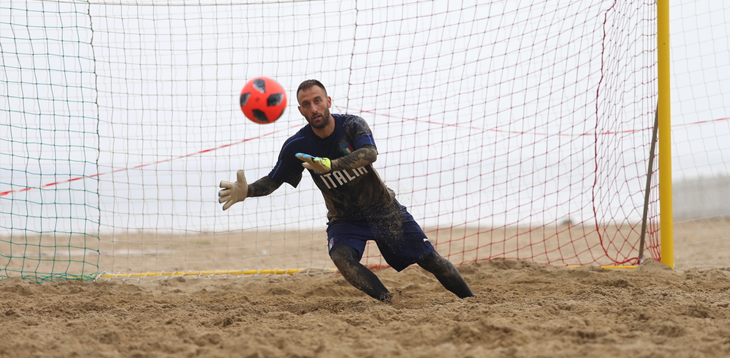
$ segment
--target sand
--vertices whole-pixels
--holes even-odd
[[[462,300],[443,289],[431,275],[415,265],[400,273],[388,268],[375,271],[396,295],[396,303],[389,305],[375,301],[348,285],[339,274],[257,276],[223,279],[179,277],[164,280],[132,282],[112,281],[64,281],[39,284],[18,278],[0,279],[0,357],[683,357],[730,357],[730,273],[724,268],[675,270],[651,260],[636,269],[605,269],[595,266],[576,268],[558,267],[518,260],[490,260],[458,266],[477,297]]]
[[[0,280],[0,357],[598,357],[730,357],[730,219],[675,224],[675,269],[650,259],[636,269],[605,269],[593,263],[578,268],[514,259],[479,260],[450,252],[450,256],[477,296],[461,300],[443,288],[432,275],[414,265],[399,273],[388,267],[374,271],[395,294],[395,304],[383,304],[364,295],[331,270],[309,271],[309,275],[177,276],[113,279],[47,281],[40,284],[28,279],[8,278]],[[291,250],[292,234],[262,234],[236,248],[234,238],[169,237],[170,246],[154,255],[102,256],[99,262],[123,268],[130,267],[153,270],[183,263],[182,270],[204,269],[222,261],[216,250],[225,250],[232,257],[252,257],[257,262],[231,261],[225,264],[237,267],[269,265],[289,261],[293,265],[308,263],[315,267],[332,267],[321,244],[300,239],[319,240],[320,234],[304,233]],[[150,237],[128,236],[128,246],[102,247],[101,252],[143,250]],[[450,247],[437,245],[440,252],[449,254]],[[271,251],[269,256],[252,255],[265,249]],[[181,252],[179,247],[194,247]]]

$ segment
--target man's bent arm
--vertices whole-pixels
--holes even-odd
[[[332,170],[355,169],[365,166],[374,162],[377,160],[377,150],[375,146],[369,145],[365,145],[349,154],[337,159],[331,161]]]

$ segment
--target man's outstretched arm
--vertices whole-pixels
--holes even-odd
[[[244,200],[248,197],[267,196],[280,187],[282,183],[276,181],[267,176],[263,177],[250,185],[248,185],[243,170],[237,170],[237,182],[221,181],[219,186],[221,189],[218,194],[219,198],[219,203],[223,203],[223,211],[227,210],[231,206],[236,203]]]
[[[283,183],[276,181],[267,175],[266,175],[248,186],[248,197],[257,197],[269,195],[279,188]]]

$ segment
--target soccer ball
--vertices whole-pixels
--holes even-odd
[[[286,93],[280,84],[273,80],[267,77],[256,77],[247,82],[243,88],[240,95],[240,106],[242,111],[247,118],[252,121],[259,124],[265,124],[272,123],[281,117],[287,105]]]

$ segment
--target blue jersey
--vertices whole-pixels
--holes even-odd
[[[328,210],[328,218],[329,224],[340,220],[351,221],[376,221],[391,219],[400,215],[400,206],[395,199],[393,191],[387,188],[371,164],[358,168],[333,171],[324,174],[312,170],[308,170],[316,185],[321,191]],[[343,114],[333,114],[335,125],[334,132],[326,138],[321,138],[315,134],[309,124],[305,126],[285,142],[280,152],[277,163],[269,174],[271,178],[279,182],[285,182],[295,187],[299,184],[303,173],[302,161],[295,157],[298,152],[334,160],[344,156],[366,145],[376,146],[371,131],[365,120],[358,116]]]

